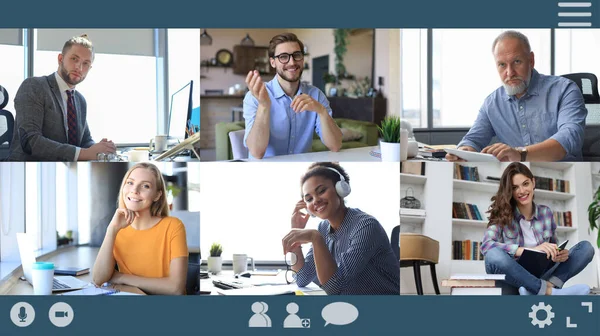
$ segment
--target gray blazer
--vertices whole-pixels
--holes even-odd
[[[15,161],[75,161],[76,147],[68,143],[67,131],[65,127],[65,119],[62,104],[62,99],[54,73],[48,76],[27,78],[20,86],[14,99],[15,115],[14,131],[8,160]],[[86,102],[84,97],[76,90],[74,96],[78,127],[78,147],[87,148],[95,144],[91,136],[86,120]]]

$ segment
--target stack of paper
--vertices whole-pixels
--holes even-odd
[[[448,280],[442,280],[442,286],[451,287],[451,295],[502,295],[502,289],[497,285],[500,285],[496,282],[505,280],[505,274],[455,274]]]

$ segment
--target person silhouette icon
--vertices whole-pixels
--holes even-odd
[[[254,302],[251,307],[251,309],[254,314],[249,320],[249,327],[271,327],[272,325],[271,320],[269,316],[265,314],[268,310],[268,305],[264,302]]]
[[[284,323],[284,328],[303,328],[302,324],[302,320],[300,318],[297,314],[299,310],[299,307],[297,303],[291,302],[286,306],[286,310],[289,315],[285,318]]]

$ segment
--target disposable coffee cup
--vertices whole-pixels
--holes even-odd
[[[34,289],[34,295],[51,295],[52,293],[53,282],[54,274],[54,264],[47,262],[35,262],[32,266],[31,272],[33,289]]]

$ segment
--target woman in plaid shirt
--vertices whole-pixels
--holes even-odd
[[[591,261],[594,255],[594,249],[588,241],[581,241],[570,250],[564,249],[559,251],[557,247],[556,225],[552,211],[549,207],[533,202],[535,187],[535,178],[528,167],[518,162],[514,162],[507,167],[503,173],[497,193],[492,198],[492,203],[488,212],[490,214],[489,223],[483,239],[481,250],[485,257],[486,272],[490,274],[506,274],[505,282],[519,289],[520,295],[587,295],[590,290],[589,285],[581,284],[563,288],[563,284],[584,269]],[[517,262],[525,248],[537,250],[543,252],[557,264],[539,278],[531,274]]]

